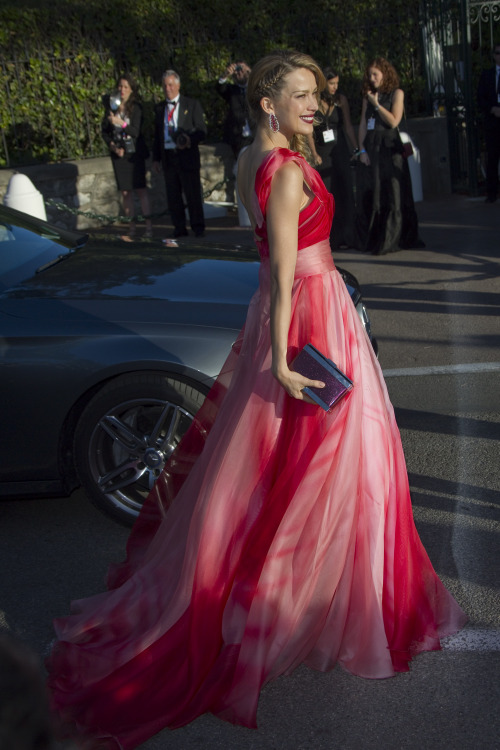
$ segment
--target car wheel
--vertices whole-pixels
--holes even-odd
[[[203,402],[205,394],[191,385],[158,373],[137,373],[116,378],[101,389],[88,404],[80,418],[75,431],[74,446],[75,464],[81,484],[90,498],[98,508],[123,524],[132,525],[153,485],[180,439],[190,425],[194,416]]]

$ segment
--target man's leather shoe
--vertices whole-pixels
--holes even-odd
[[[203,237],[205,234],[204,230],[196,230],[195,232],[195,236],[198,237]]]
[[[186,236],[189,234],[188,233],[187,229],[175,229],[172,235],[173,238],[177,238],[182,236]]]
[[[495,203],[497,199],[496,197],[491,196],[487,196],[485,200],[485,203]]]

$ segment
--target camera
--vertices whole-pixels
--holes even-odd
[[[243,70],[242,66],[238,64],[239,65],[236,65],[234,72],[241,72]]]
[[[129,136],[130,137],[125,137],[123,140],[123,146],[125,153],[130,155],[135,153],[135,145],[134,140],[133,138]]]
[[[109,96],[109,106],[112,111],[115,112],[118,110],[121,104],[121,97],[119,92],[117,91],[113,91]]]
[[[172,137],[177,146],[183,147],[186,146],[189,140],[188,136],[183,132],[182,131],[180,132],[174,133]]]

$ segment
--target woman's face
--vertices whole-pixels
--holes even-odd
[[[327,90],[329,94],[333,96],[337,91],[338,90],[339,80],[339,76],[334,77],[327,80]]]
[[[373,89],[377,90],[381,86],[383,79],[383,74],[378,68],[374,67],[370,67],[368,71],[368,79],[370,84]]]
[[[121,99],[123,104],[127,101],[130,96],[132,92],[132,88],[131,87],[126,79],[119,79],[117,88],[120,94]]]
[[[314,117],[318,105],[316,76],[309,70],[304,68],[298,68],[284,77],[284,85],[278,99],[273,102],[274,110],[280,125],[280,130],[289,140],[296,134],[306,135],[312,133]]]

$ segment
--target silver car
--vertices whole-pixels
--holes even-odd
[[[254,248],[198,245],[188,241],[167,249],[159,242],[128,243],[118,239],[69,232],[9,208],[0,205],[0,347],[1,351],[0,388],[2,399],[0,469],[0,496],[68,494],[80,484],[98,507],[122,523],[131,524],[164,465],[198,410],[220,369],[246,317],[248,303],[258,284],[258,256]],[[369,321],[355,277],[340,269],[370,338]]]

